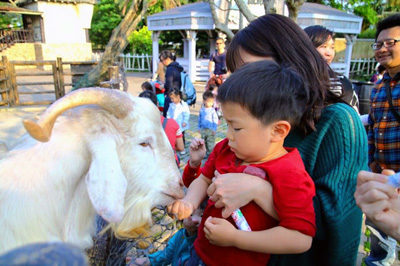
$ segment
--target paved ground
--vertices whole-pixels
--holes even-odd
[[[26,118],[33,118],[35,117],[45,110],[46,106],[35,106],[29,107],[8,108],[0,107],[0,153],[1,155],[2,144],[6,146],[9,149],[13,147],[21,136],[25,133],[25,131],[22,125],[22,120]],[[205,83],[194,83],[197,91],[197,103],[195,107],[190,107],[191,115],[190,122],[191,130],[187,130],[185,135],[186,139],[186,154],[181,157],[181,170],[185,166],[188,159],[188,146],[193,137],[200,137],[200,135],[197,131],[197,126],[198,112],[202,103],[202,94],[204,90]],[[137,96],[141,91],[140,85],[145,81],[149,79],[151,75],[147,73],[128,73],[127,77],[129,85],[128,92],[135,96]],[[226,129],[226,123],[222,120],[218,128],[217,137],[217,141],[221,140],[224,137],[224,133]],[[361,259],[366,255],[362,248],[365,238],[362,232],[362,239],[360,246],[357,266],[361,265]],[[400,265],[399,260],[393,265]]]

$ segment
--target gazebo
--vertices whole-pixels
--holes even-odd
[[[197,81],[206,80],[208,77],[207,65],[208,59],[196,59],[196,38],[197,32],[201,30],[206,31],[210,40],[210,51],[214,50],[215,39],[217,35],[209,4],[205,2],[197,2],[158,13],[148,17],[148,29],[154,32],[152,36],[153,44],[153,66],[156,66],[158,62],[159,48],[158,44],[160,32],[165,31],[176,30],[180,32],[183,38],[183,58],[178,58],[178,60],[184,67],[192,80]],[[303,28],[312,25],[321,25],[326,27],[336,33],[344,33],[346,40],[346,51],[345,62],[341,64],[337,63],[332,67],[336,70],[343,73],[348,76],[349,74],[352,49],[357,34],[361,32],[362,18],[357,16],[340,11],[330,7],[318,4],[305,2],[302,6],[297,19],[297,23]],[[234,31],[238,31],[241,20],[238,9],[233,6],[229,10],[218,13],[219,19],[225,16],[225,21],[229,28]],[[262,15],[263,7],[259,5],[248,5],[255,15]],[[153,73],[157,70],[153,68]],[[220,2],[224,4],[223,0]]]

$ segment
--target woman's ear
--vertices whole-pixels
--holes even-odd
[[[272,126],[272,130],[271,135],[272,133],[272,139],[270,139],[274,142],[278,142],[283,141],[288,134],[289,134],[291,127],[290,123],[289,122],[284,120],[279,120],[281,121],[274,122]]]

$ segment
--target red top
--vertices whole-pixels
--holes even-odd
[[[265,230],[279,225],[286,228],[299,231],[302,233],[313,237],[316,231],[315,218],[315,214],[312,200],[315,195],[315,189],[314,184],[311,178],[305,170],[300,154],[296,148],[286,148],[287,154],[271,161],[252,165],[264,170],[267,174],[266,180],[270,182],[273,188],[273,197],[274,205],[279,217],[279,222],[268,215],[253,201],[246,205],[240,208],[252,230],[257,231]],[[210,199],[204,211],[199,229],[198,236],[194,244],[197,253],[206,265],[266,265],[270,256],[269,254],[254,252],[243,250],[233,247],[224,247],[213,245],[205,238],[204,227],[204,222],[209,216],[222,218],[221,209],[214,207],[214,203]],[[230,149],[228,145],[228,140],[225,139],[216,145],[208,160],[202,169],[202,174],[206,177],[210,179],[214,177],[214,172],[216,169],[220,173],[241,173],[248,166],[242,163]],[[232,218],[226,219],[236,226]]]
[[[179,126],[176,121],[172,119],[168,119],[167,123],[164,129],[164,130],[171,145],[174,151],[175,151],[176,141],[177,138],[182,137],[182,131],[181,131]],[[163,124],[165,118],[162,115],[161,118],[161,124]]]

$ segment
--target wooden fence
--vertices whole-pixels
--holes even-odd
[[[0,105],[16,106],[29,105],[47,105],[64,96],[67,90],[71,88],[79,79],[93,68],[98,63],[93,61],[83,62],[63,62],[61,57],[51,61],[8,61],[4,55],[0,64]],[[42,95],[47,94],[49,99],[45,100],[41,97],[36,101],[34,95]],[[26,101],[20,100],[23,95],[29,95],[32,99]]]

